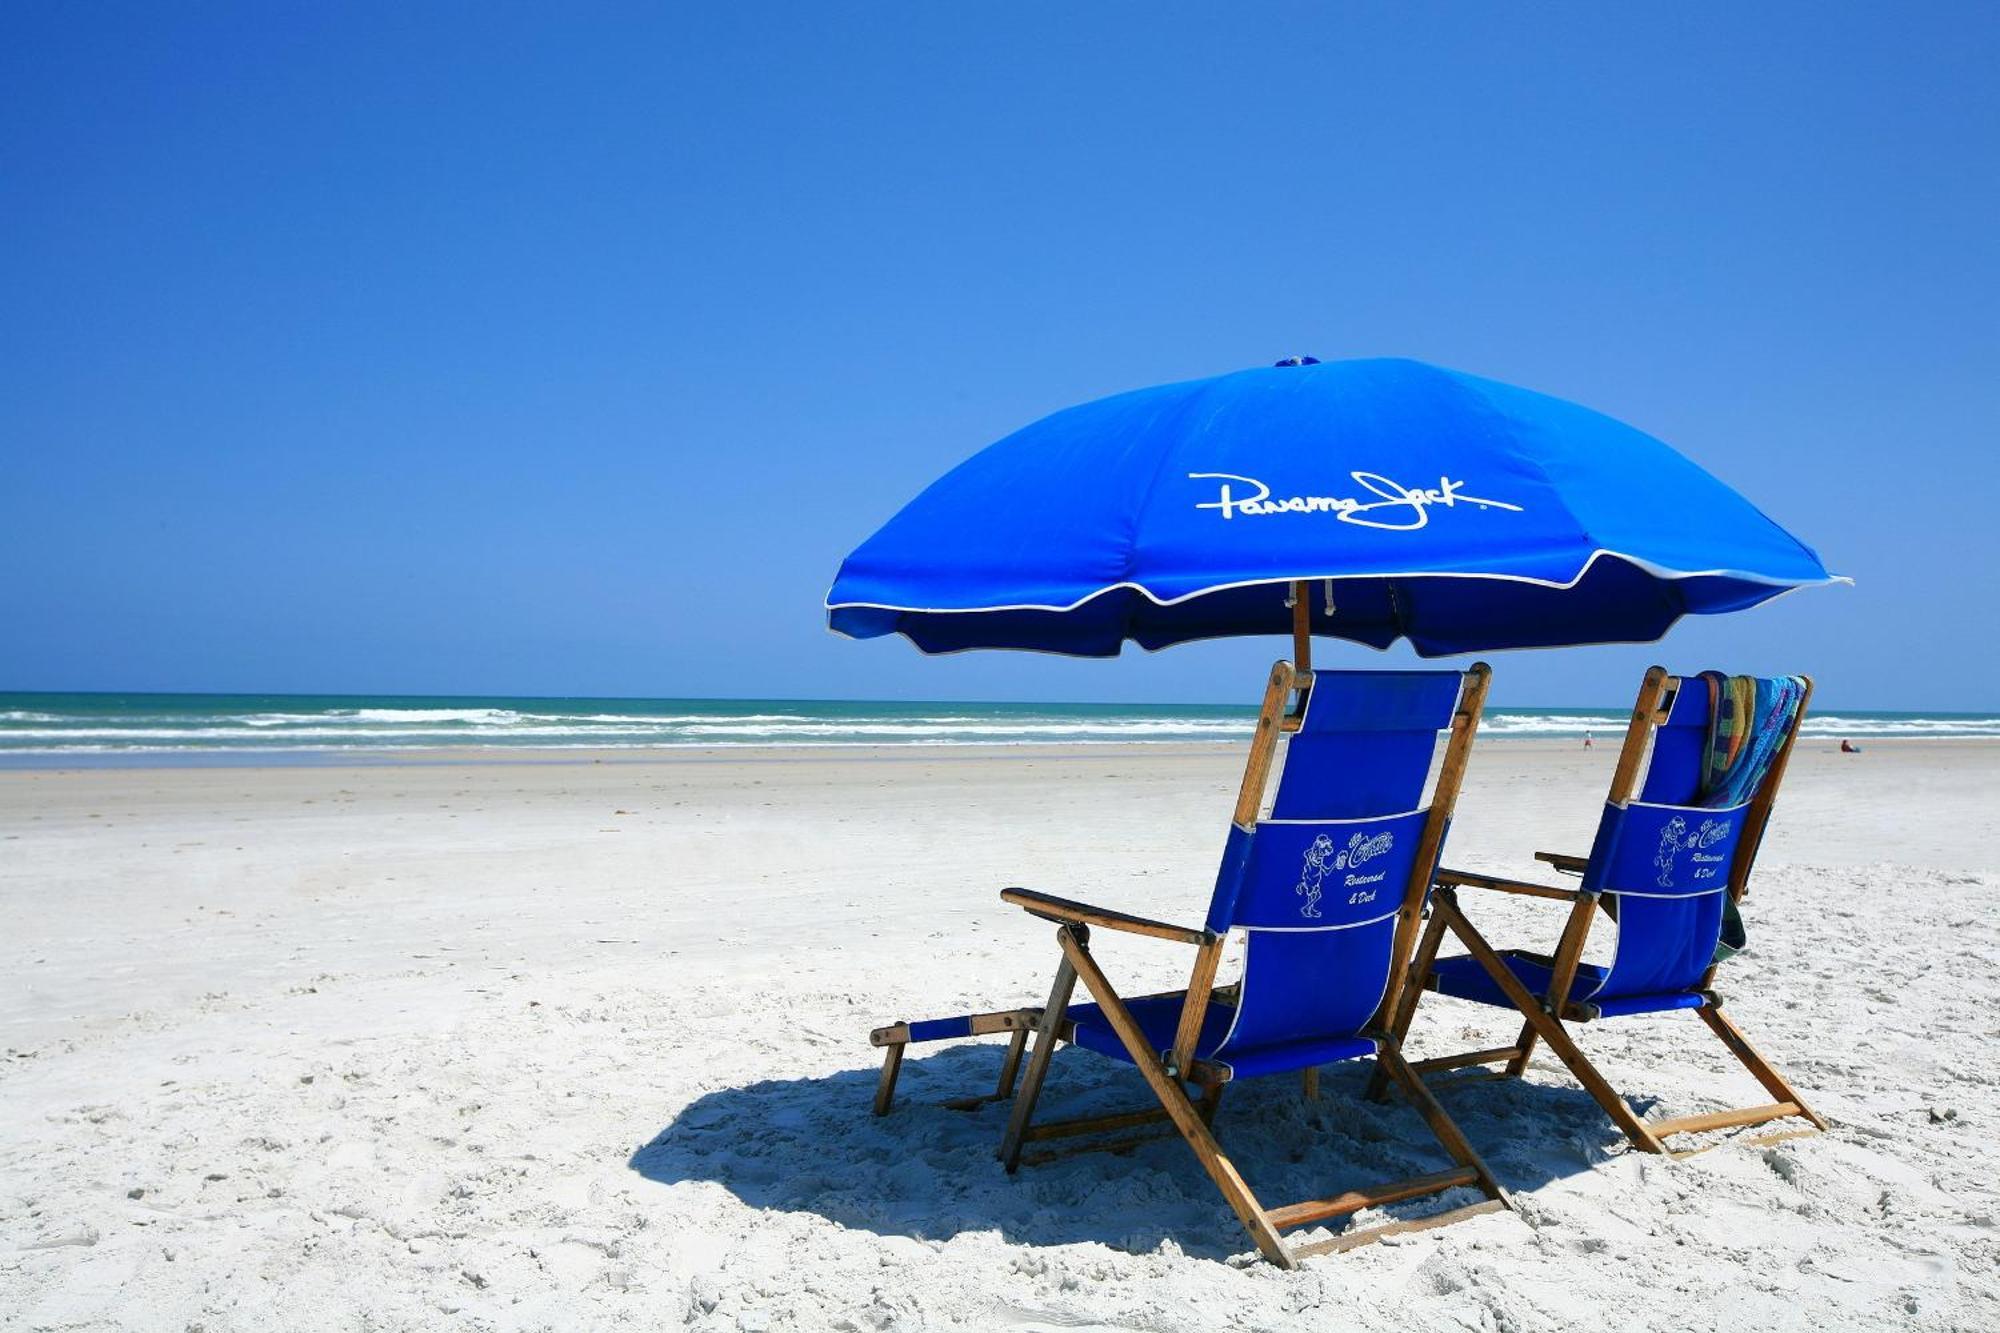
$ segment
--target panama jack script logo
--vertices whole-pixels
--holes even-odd
[[[1440,476],[1437,486],[1411,488],[1375,473],[1357,470],[1347,474],[1366,496],[1296,496],[1273,498],[1269,487],[1255,478],[1218,472],[1189,473],[1189,479],[1220,482],[1217,500],[1196,502],[1196,509],[1218,510],[1225,520],[1241,516],[1265,516],[1293,513],[1331,513],[1341,522],[1382,530],[1407,531],[1427,527],[1430,509],[1465,506],[1522,513],[1522,506],[1465,494],[1462,481]],[[1251,489],[1240,496],[1235,483]]]

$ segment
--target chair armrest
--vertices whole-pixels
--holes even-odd
[[[1508,878],[1440,868],[1433,876],[1433,884],[1450,887],[1472,887],[1565,901],[1573,901],[1582,896],[1581,891],[1556,888]]]
[[[1537,852],[1534,858],[1549,864],[1560,873],[1578,875],[1583,873],[1587,865],[1587,858],[1567,854],[1551,852]]]
[[[1206,930],[1195,930],[1017,887],[1002,890],[1002,901],[1019,906],[1036,916],[1051,920],[1095,926],[1156,938],[1198,945],[1209,942],[1213,937]]]

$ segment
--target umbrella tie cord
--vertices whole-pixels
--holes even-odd
[[[1325,608],[1325,614],[1330,620],[1335,615],[1335,608],[1333,592],[1334,579],[1328,578],[1323,581],[1323,588]]]

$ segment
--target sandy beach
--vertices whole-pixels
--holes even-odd
[[[1048,928],[997,901],[1000,886],[1026,884],[1172,919],[1200,920],[1241,760],[1233,747],[1193,746],[438,757],[358,766],[0,772],[0,1172],[0,1326],[25,1329],[1096,1328],[1834,1328],[1989,1329],[2000,1325],[2000,936],[1996,742],[1872,743],[1857,757],[1813,741],[1797,755],[1748,906],[1751,948],[1722,973],[1731,1013],[1835,1127],[1829,1134],[1669,1161],[1637,1154],[1551,1060],[1517,1084],[1439,1081],[1439,1095],[1518,1200],[1519,1210],[1312,1261],[1293,1274],[1264,1265],[1178,1140],[1003,1175],[992,1159],[1005,1107],[965,1115],[935,1103],[990,1082],[998,1048],[982,1042],[912,1049],[896,1114],[873,1120],[871,1025],[1039,999],[1055,961]],[[1283,1078],[1234,1089],[1217,1127],[1268,1200],[1437,1166],[1411,1111],[1358,1102],[1359,1064],[1330,1068],[1316,1105]],[[1526,741],[1484,745],[1474,759],[1447,860],[1527,876],[1533,851],[1586,846],[1615,750]],[[1766,1100],[1696,1021],[1672,1016],[1595,1024],[1583,1040],[1636,1107],[1671,1115]],[[1142,1101],[1133,1071],[1073,1050],[1058,1058],[1048,1106]],[[1436,999],[1409,1043],[1417,1056],[1512,1035],[1498,1013]],[[1131,989],[1179,984],[1186,957],[1167,945],[1119,940],[1100,950]],[[1560,908],[1471,901],[1501,944],[1548,947]]]

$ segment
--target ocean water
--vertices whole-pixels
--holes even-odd
[[[478,697],[0,693],[0,765],[31,766],[68,762],[157,763],[335,759],[378,751],[419,751],[471,746],[511,749],[1176,742],[1242,743],[1250,734],[1256,711],[1251,706],[980,703],[903,703],[778,700],[489,698]],[[1812,715],[1807,736],[1930,738],[2000,736],[2000,715],[1847,711]],[[1488,706],[1482,738],[1581,738],[1586,731],[1614,745],[1627,719],[1622,708],[1531,709]]]

